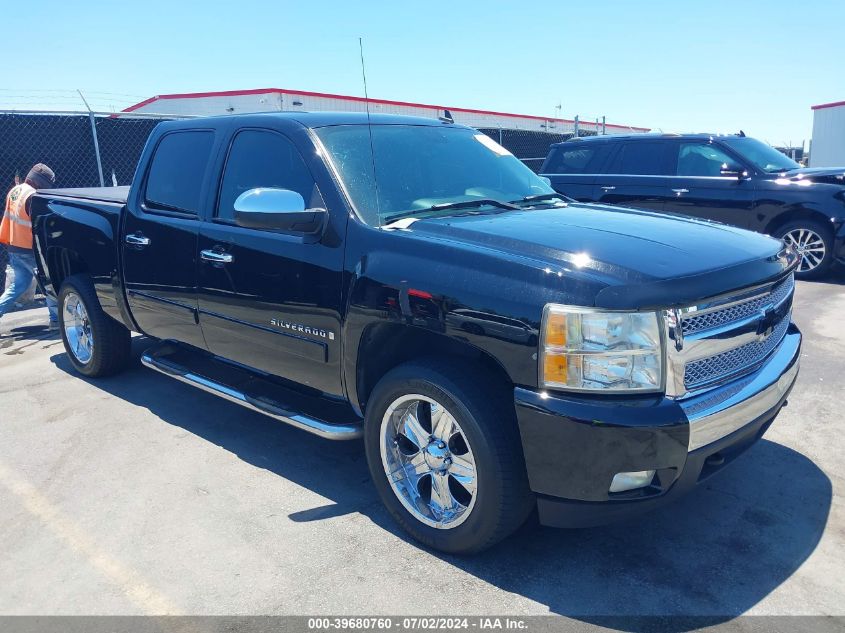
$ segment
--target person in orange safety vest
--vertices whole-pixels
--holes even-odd
[[[35,276],[36,261],[33,249],[32,225],[28,205],[30,197],[39,189],[52,188],[55,183],[55,176],[52,170],[46,165],[39,163],[30,170],[24,182],[12,188],[7,195],[4,214],[0,226],[0,243],[7,245],[9,259],[14,275],[13,281],[0,297],[0,318],[11,309],[18,298],[25,294]],[[48,295],[47,300],[51,329],[57,327],[56,301]]]

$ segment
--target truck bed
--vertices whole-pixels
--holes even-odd
[[[128,186],[120,186],[118,187],[100,187],[78,188],[49,189],[39,190],[39,194],[51,197],[59,196],[69,198],[85,199],[93,201],[125,204],[127,199],[130,187]]]
[[[128,197],[129,187],[104,187],[100,188],[78,188],[39,190],[32,196],[30,210],[33,223],[34,246],[44,262],[39,271],[39,282],[58,295],[62,279],[83,269],[90,276],[103,310],[112,317],[129,325],[119,307],[121,293],[114,287],[113,280],[119,269],[118,252],[121,213]],[[77,261],[79,252],[85,254],[84,265]]]

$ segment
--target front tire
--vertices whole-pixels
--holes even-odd
[[[515,415],[508,391],[497,389],[481,380],[483,370],[429,361],[419,361],[402,365],[389,372],[376,386],[369,400],[365,424],[365,445],[370,473],[383,503],[401,527],[415,539],[432,548],[450,553],[467,554],[484,550],[509,535],[523,523],[535,504],[529,488]]]
[[[775,234],[796,251],[801,259],[796,274],[796,278],[803,279],[815,279],[824,275],[832,265],[833,259],[833,235],[831,229],[819,222],[811,220],[799,220],[784,224]]]
[[[131,334],[127,328],[107,315],[102,309],[90,278],[82,274],[70,276],[62,283],[58,298],[58,313],[61,336],[68,357],[76,370],[87,377],[102,377],[112,375],[124,369],[130,358]]]

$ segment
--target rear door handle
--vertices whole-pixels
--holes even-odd
[[[212,250],[204,250],[200,252],[201,259],[205,261],[221,264],[227,264],[233,262],[234,258],[232,254],[220,252]]]
[[[605,191],[611,191],[616,189],[616,187],[614,186],[601,186],[601,189]]]
[[[678,188],[676,189],[672,189],[672,191],[678,195],[689,193],[689,190],[685,188]]]
[[[146,237],[141,234],[131,234],[125,236],[125,243],[132,246],[142,248],[148,246],[151,242],[149,238]]]

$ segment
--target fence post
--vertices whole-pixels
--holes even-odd
[[[98,173],[100,185],[101,187],[105,187],[105,183],[99,147],[94,113],[89,112],[89,119],[91,128]]]
[[[603,115],[602,118],[602,125],[601,127],[602,131],[602,135],[606,135],[606,116]]]
[[[574,137],[577,138],[579,137],[579,116],[575,114],[574,121]]]
[[[105,188],[105,184],[101,159],[96,128],[96,123],[94,114],[90,107],[81,90],[77,90],[88,111],[89,120],[91,128],[93,142],[100,186]]]

